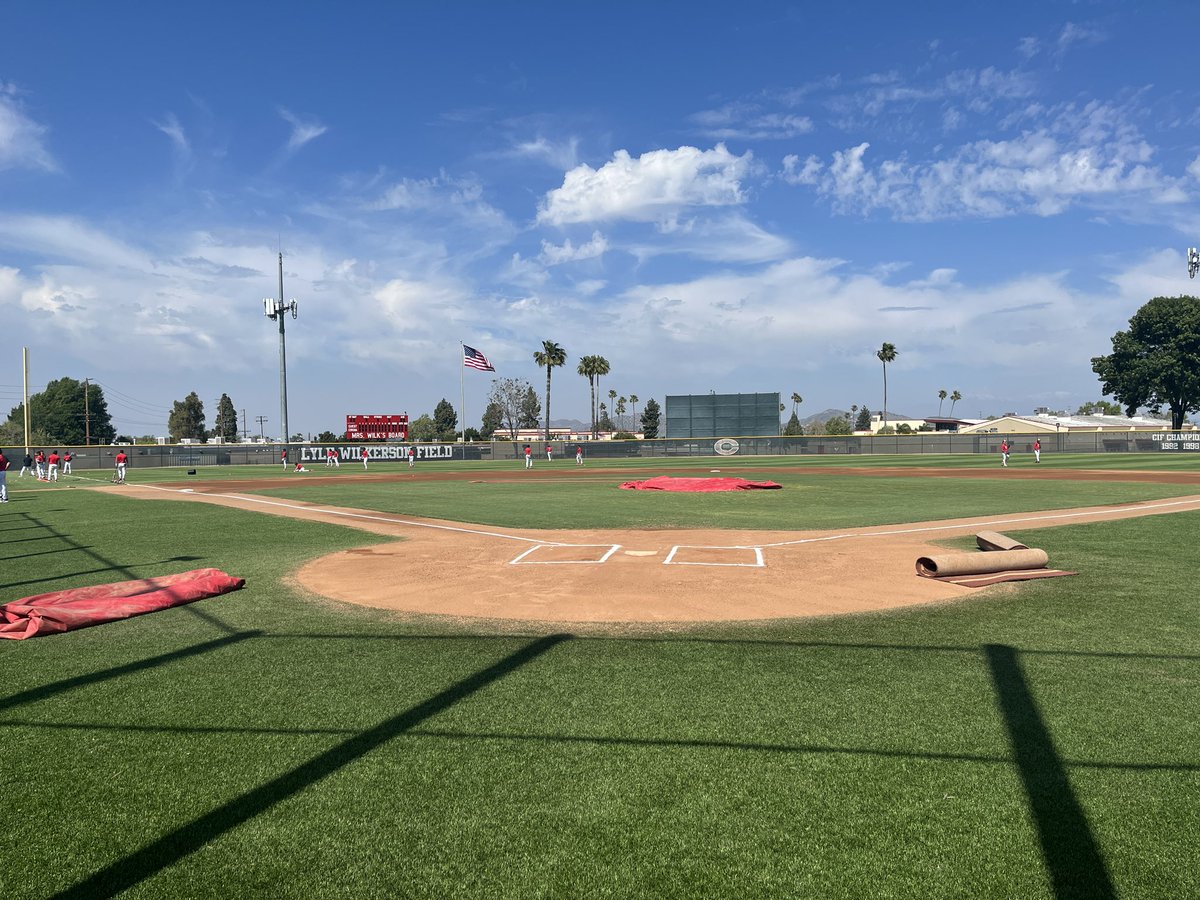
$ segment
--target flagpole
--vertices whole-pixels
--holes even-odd
[[[465,364],[465,352],[463,342],[460,341],[459,367],[460,371],[460,407],[463,460],[466,461],[465,421],[466,423],[465,396],[464,374]]]

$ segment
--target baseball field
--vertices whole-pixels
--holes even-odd
[[[49,485],[9,476],[10,503],[0,508],[2,602],[56,590],[213,567],[247,579],[242,591],[134,619],[30,641],[0,641],[0,735],[3,739],[0,897],[1200,897],[1195,845],[1200,828],[1200,552],[1200,459],[1168,454],[1062,455],[1000,467],[995,457],[871,457],[854,459],[738,458],[588,463],[430,463],[296,473],[262,467],[133,471],[121,487],[99,472]],[[1078,575],[972,589],[916,577],[913,562],[921,552],[969,549],[980,529],[1003,530]],[[620,491],[620,483],[662,474],[735,476],[780,482],[782,490],[711,494]]]

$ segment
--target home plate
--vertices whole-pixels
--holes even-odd
[[[658,551],[652,550],[626,550],[624,555],[635,556],[642,556],[640,557],[657,555]]]

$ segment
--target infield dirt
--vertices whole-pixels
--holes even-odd
[[[147,487],[104,488],[143,498],[202,502],[351,527],[395,537],[397,541],[334,553],[306,564],[292,576],[295,583],[313,594],[350,603],[416,614],[533,623],[653,624],[743,621],[856,613],[957,600],[976,591],[915,576],[914,560],[937,550],[933,542],[989,530],[1021,530],[1200,509],[1200,495],[1130,504],[827,531],[772,532],[715,530],[526,530],[465,524],[253,496],[241,492],[295,483],[291,473],[250,481],[217,481]],[[1004,477],[1200,483],[1200,473],[1009,469]],[[524,476],[561,477],[555,470],[527,473],[377,472],[354,476],[360,481],[383,482],[418,480],[514,481]],[[995,477],[994,470],[803,468],[806,473],[962,478]],[[345,481],[310,474],[304,483]],[[562,477],[593,477],[576,471],[562,472]],[[593,476],[613,480],[613,471]],[[1019,590],[1007,584],[990,590]]]

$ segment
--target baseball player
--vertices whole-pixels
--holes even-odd
[[[47,480],[53,482],[57,482],[59,478],[59,470],[61,458],[57,450],[52,450],[48,458],[48,467]]]
[[[1033,447],[1035,458],[1035,463],[1040,463],[1040,458],[1041,448],[1040,439],[1035,439]]]
[[[128,461],[128,455],[122,450],[115,456],[116,474],[116,483],[121,484],[126,484],[126,472]]]
[[[583,466],[583,449],[582,445],[577,445],[576,454],[575,453],[576,466]]]
[[[410,469],[415,467],[415,446],[410,445],[408,449],[407,456],[408,466]]]
[[[368,468],[368,451],[366,447],[362,447],[361,457],[365,472]]]
[[[527,444],[524,448],[525,468],[530,470],[533,466],[531,446]]]
[[[73,456],[70,451],[66,451],[63,456],[63,465],[62,472],[64,475],[68,475],[72,474],[72,464]]]
[[[1002,462],[1002,467],[1007,467],[1010,453],[1010,447],[1006,437],[1002,442],[1001,446]]]

